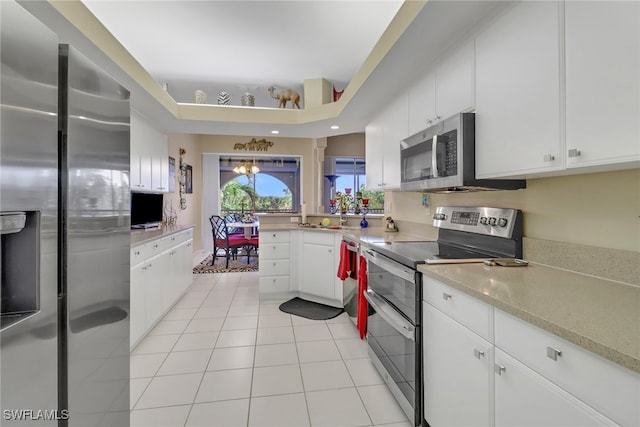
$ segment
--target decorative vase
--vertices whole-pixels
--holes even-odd
[[[224,91],[219,92],[219,93],[217,97],[217,101],[218,105],[230,105],[230,94]]]
[[[199,104],[205,104],[207,100],[207,95],[204,91],[200,90],[196,90],[193,94],[193,99],[194,103]]]
[[[360,223],[361,228],[367,228],[368,226],[368,221],[364,218],[363,218]]]
[[[255,96],[248,91],[244,93],[243,93],[241,97],[241,106],[255,106]]]

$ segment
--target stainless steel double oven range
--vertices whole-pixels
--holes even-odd
[[[391,242],[374,243],[363,252],[367,260],[368,287],[365,296],[371,308],[368,320],[368,332],[369,355],[405,413],[415,426],[427,425],[423,415],[422,359],[422,348],[430,344],[422,339],[422,275],[417,269],[418,265],[427,263],[480,262],[488,258],[522,258],[522,214],[520,210],[482,207],[439,207],[434,215],[433,226],[439,228],[438,241]]]

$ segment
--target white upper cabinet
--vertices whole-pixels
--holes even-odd
[[[564,147],[561,122],[561,66],[560,13],[562,5],[556,2],[525,1],[518,3],[501,14],[476,37],[476,174],[478,178],[492,178],[554,171],[564,168]]]
[[[474,41],[472,40],[449,51],[439,60],[436,68],[428,73],[411,87],[409,91],[409,127],[408,134],[412,135],[441,120],[461,112],[472,110],[475,104],[474,97]]]
[[[408,134],[413,135],[430,126],[435,121],[437,116],[436,111],[436,76],[434,70],[426,74],[409,89],[408,98],[409,103],[408,112]]]
[[[367,124],[365,128],[365,136],[366,170],[365,185],[368,190],[374,191],[378,191],[382,189],[383,177],[383,157],[381,148],[382,144],[382,127],[380,122],[380,118],[376,118]]]
[[[130,136],[131,140],[130,177],[130,182],[131,190],[135,191],[156,192],[168,192],[168,137],[152,127],[136,114],[131,113],[131,127]]]
[[[401,177],[400,146],[400,142],[408,136],[408,96],[405,91],[397,97],[390,105],[387,111],[385,124],[387,125],[383,128],[383,142],[382,146],[383,162],[383,188],[388,189],[399,189]]]
[[[375,191],[389,189],[398,189],[400,185],[400,141],[408,136],[408,97],[406,91],[396,97],[382,112],[365,127],[366,175],[366,188]]]
[[[636,1],[570,1],[565,3],[566,47],[566,128],[567,168],[577,167],[618,164],[640,163],[640,3]]]
[[[472,40],[446,54],[440,61],[436,70],[436,85],[435,89],[436,99],[436,113],[441,119],[445,119],[458,113],[472,110],[475,105],[475,90],[474,86],[475,76],[475,50],[474,41]]]

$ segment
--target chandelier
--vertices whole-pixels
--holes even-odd
[[[255,158],[252,163],[246,160],[241,163],[232,169],[234,173],[246,175],[255,174],[256,174],[260,172],[260,168],[255,164]]]

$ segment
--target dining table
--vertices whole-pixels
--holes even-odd
[[[249,240],[252,236],[254,228],[257,231],[259,228],[259,222],[247,222],[249,223],[241,222],[230,222],[226,224],[228,228],[242,228],[244,232],[244,237]]]

